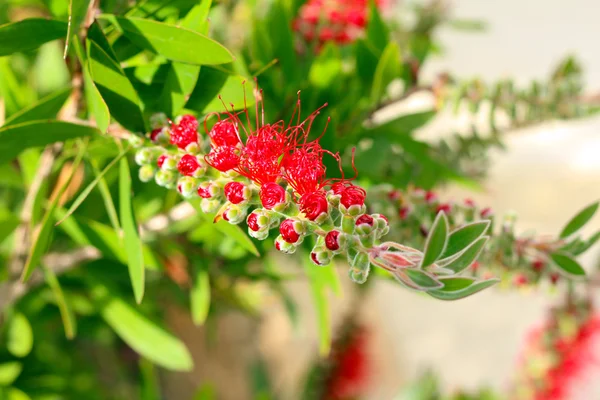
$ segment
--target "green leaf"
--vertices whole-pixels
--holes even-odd
[[[146,131],[145,124],[140,104],[140,99],[132,84],[126,76],[119,64],[114,61],[96,42],[88,41],[88,61],[92,78],[95,83],[97,88],[109,109],[113,118],[126,128],[134,132],[142,132]]]
[[[19,111],[6,120],[3,126],[13,125],[36,120],[50,119],[55,118],[69,96],[71,92],[71,88],[66,88],[64,89],[49,95],[41,99],[25,109]]]
[[[570,278],[575,278],[584,277],[586,274],[583,268],[574,258],[567,254],[559,252],[550,255],[551,258],[554,264],[563,275]]]
[[[476,280],[475,278],[463,277],[449,277],[445,278],[439,278],[443,285],[442,291],[447,292],[454,292],[463,290],[467,288],[473,284]]]
[[[134,308],[119,298],[110,296],[106,287],[97,284],[94,290],[100,309],[100,313],[106,322],[124,342],[141,355],[158,365],[167,369],[177,371],[190,371],[193,367],[193,361],[186,346],[179,339],[145,317]]]
[[[90,6],[90,0],[69,0],[69,7],[68,28],[65,43],[64,53],[63,57],[66,59],[68,51],[69,44],[72,36],[76,36],[79,31],[80,26],[84,19],[88,9],[88,6]]]
[[[209,20],[208,18],[210,10],[212,4],[212,0],[201,0],[200,4],[194,6],[186,15],[182,21],[181,26],[190,30],[198,32],[204,35],[208,35],[209,25]]]
[[[433,274],[417,269],[408,268],[403,270],[413,283],[425,290],[437,289],[443,287],[443,285]]]
[[[104,203],[106,211],[110,220],[111,224],[116,231],[120,231],[121,229],[118,217],[112,196],[109,188],[104,177],[107,171],[103,170],[102,173],[99,169],[97,161],[93,158],[89,159],[95,178],[99,180],[98,187]]]
[[[17,379],[21,372],[23,368],[22,363],[17,361],[12,361],[10,362],[5,362],[0,364],[0,387],[5,386],[9,386]]]
[[[131,178],[128,161],[125,157],[120,160],[119,183],[119,195],[120,217],[123,230],[123,244],[126,250],[129,273],[135,297],[137,304],[141,303],[144,293],[144,266],[142,246],[142,242],[139,236],[138,226],[135,218],[132,203]]]
[[[48,207],[34,235],[33,243],[32,243],[22,272],[21,279],[23,282],[27,281],[36,267],[37,267],[51,242],[52,230],[53,226],[52,221],[54,211],[60,199],[67,188],[79,165],[87,148],[87,144],[81,146],[71,169],[71,173],[58,190],[58,195],[56,195]]]
[[[392,41],[386,47],[379,61],[375,72],[371,94],[371,102],[375,105],[379,104],[386,93],[387,86],[395,79],[400,76],[402,66],[401,63],[401,56],[397,43]]]
[[[319,354],[324,357],[329,354],[331,347],[332,334],[331,329],[331,319],[328,300],[326,290],[328,278],[325,269],[316,267],[310,260],[307,254],[304,254],[302,258],[305,271],[309,279],[313,301],[316,309],[317,323],[319,335]]]
[[[97,126],[101,133],[106,133],[110,124],[110,111],[100,92],[93,81],[89,68],[89,64],[86,62],[83,68],[84,88],[85,96],[89,111],[95,121]]]
[[[446,258],[459,253],[473,243],[478,238],[485,234],[490,224],[490,220],[479,221],[468,224],[457,229],[449,234],[447,246],[441,257],[442,258]]]
[[[168,115],[173,117],[177,115],[186,103],[196,84],[200,71],[200,66],[174,62],[169,65],[169,69],[167,73],[167,77],[158,101],[158,109]]]
[[[14,158],[21,152],[26,149],[34,147],[41,147],[52,143],[65,141],[71,139],[97,135],[101,133],[96,128],[67,122],[59,121],[46,120],[44,121],[36,121],[18,124],[0,128],[0,164],[7,162]]]
[[[35,49],[47,42],[66,37],[67,30],[67,24],[63,22],[49,19],[37,18],[31,18],[20,21],[6,24],[0,26],[0,57],[9,55],[15,52],[24,52]]]
[[[65,332],[65,336],[69,339],[73,339],[76,334],[76,322],[75,317],[65,298],[64,293],[60,285],[60,283],[56,275],[52,269],[44,266],[44,270],[46,281],[52,292],[59,309]]]
[[[101,15],[101,19],[108,20],[130,40],[137,45],[171,60],[186,63],[200,65],[212,65],[228,63],[233,61],[234,57],[224,46],[210,38],[191,30],[166,24],[161,22],[139,18],[124,18],[111,15]]]
[[[0,389],[1,394],[5,396],[2,400],[33,400],[27,394],[20,390],[14,387],[4,389]]]
[[[102,49],[107,56],[116,63],[119,63],[119,60],[116,55],[114,50],[107,39],[102,30],[102,29],[97,20],[95,20],[91,25],[88,31],[87,37],[88,41],[94,42],[98,46]]]
[[[324,89],[329,87],[339,77],[342,70],[342,62],[338,47],[329,42],[313,62],[309,71],[309,80],[311,84],[320,89]]]
[[[463,289],[459,290],[452,290],[452,284],[448,286],[450,290],[446,290],[446,286],[442,289],[429,291],[426,293],[437,299],[450,301],[451,300],[455,300],[462,299],[481,291],[499,282],[500,280],[496,278],[480,281],[476,281],[467,287]],[[440,278],[440,281],[444,282],[450,279],[455,279],[453,278]]]
[[[483,236],[476,240],[469,246],[460,253],[460,255],[449,263],[441,266],[447,269],[451,270],[458,274],[471,265],[477,258],[485,246],[489,237]]]
[[[26,356],[31,352],[33,345],[33,331],[29,322],[25,316],[20,313],[15,313],[10,319],[6,335],[6,349],[13,355],[21,358]]]
[[[194,271],[195,275],[192,289],[190,294],[191,308],[191,313],[194,324],[198,326],[203,325],[206,320],[210,308],[211,294],[210,282],[207,267],[204,261],[200,259],[196,259],[194,265]]]
[[[356,69],[357,74],[361,79],[363,83],[367,88],[371,86],[373,78],[378,62],[378,56],[375,50],[369,47],[368,43],[366,43],[364,39],[359,39],[355,41]]]
[[[367,41],[373,48],[377,50],[377,55],[379,56],[386,46],[389,46],[388,39],[389,41],[389,31],[380,14],[375,0],[369,0],[369,18],[367,28],[366,37]]]
[[[573,234],[583,227],[594,215],[600,206],[600,202],[595,202],[582,210],[569,221],[560,234],[559,238],[565,238]]]
[[[594,245],[600,240],[600,231],[598,231],[592,235],[588,240],[583,242],[582,245],[577,248],[573,253],[574,255],[578,255],[583,253],[585,252]]]
[[[292,23],[290,16],[285,7],[282,0],[277,0],[272,3],[265,21],[257,21],[264,24],[273,53],[277,58],[286,79],[283,83],[292,81],[299,71],[294,42],[294,37],[291,29]],[[259,45],[265,46],[264,42]]]
[[[71,206],[62,219],[56,223],[56,226],[60,224],[74,212],[85,200],[92,191],[104,177],[109,170],[128,153],[129,149],[128,147],[120,152],[118,156],[114,159],[98,174],[96,174],[96,178],[81,192],[73,202]]]
[[[425,245],[423,258],[420,264],[420,268],[426,267],[434,263],[444,251],[446,247],[448,230],[448,219],[443,211],[436,216],[426,241]]]
[[[20,220],[18,216],[12,213],[6,209],[0,209],[0,244],[13,232],[20,223]],[[4,172],[0,167],[0,177],[2,177],[2,173]]]
[[[436,111],[430,110],[431,111],[419,112],[406,115],[402,115],[386,123],[364,131],[364,136],[376,139],[387,138],[395,143],[399,136],[409,134],[425,125],[436,115]]]
[[[237,75],[231,75],[225,72],[209,67],[202,67],[195,87],[189,98],[185,108],[196,111],[204,114],[212,112],[224,112],[224,102],[228,108],[241,109],[254,104],[255,100],[254,96],[245,96],[245,78]],[[223,101],[217,97],[220,95]]]

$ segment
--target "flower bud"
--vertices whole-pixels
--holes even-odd
[[[333,231],[328,232],[325,238],[325,244],[326,248],[332,251],[337,252],[343,251],[346,248],[348,240],[347,235],[341,232],[336,230],[331,230]]]
[[[195,178],[188,176],[184,176],[178,179],[177,185],[177,189],[181,195],[185,198],[190,198],[196,193],[197,181]]]
[[[234,181],[227,183],[224,187],[224,193],[227,200],[233,204],[237,204],[244,203],[248,201],[252,195],[251,188],[243,183]]]
[[[286,254],[293,254],[296,250],[296,246],[293,244],[289,243],[284,239],[282,235],[279,235],[275,240],[275,245],[276,249]]]
[[[411,212],[411,211],[410,207],[406,206],[404,206],[399,209],[398,215],[401,220],[403,220],[407,219]]]
[[[427,191],[424,196],[425,202],[428,204],[433,204],[437,202],[438,201],[438,197],[436,193],[432,191]]]
[[[543,259],[539,259],[539,258],[533,261],[531,265],[534,271],[535,270],[536,272],[540,272],[544,269],[545,265],[545,261]]]
[[[135,157],[135,162],[140,166],[152,163],[154,158],[154,153],[151,149],[147,148],[141,148],[136,152]]]
[[[301,197],[299,202],[300,206],[300,211],[304,214],[306,218],[317,223],[322,223],[329,217],[329,204],[326,195],[323,191],[318,191],[316,192],[306,193]]]
[[[140,181],[144,182],[148,182],[154,178],[154,175],[156,171],[156,168],[150,164],[147,164],[140,167],[139,172],[139,177]]]
[[[193,153],[197,152],[199,150],[198,135],[197,126],[198,128],[198,122],[195,117],[189,115],[185,115],[178,118],[176,124],[172,125],[171,132],[170,142],[180,148],[188,152]]]
[[[258,208],[248,215],[247,222],[250,231],[256,232],[263,231],[268,231],[270,227],[271,222],[268,214]]]
[[[333,257],[333,253],[326,248],[321,246],[317,246],[311,251],[310,257],[314,264],[319,266],[323,266],[328,265]]]
[[[203,212],[209,214],[216,212],[221,206],[221,203],[217,200],[205,198],[203,198],[200,203],[200,206]]]
[[[195,156],[190,154],[186,154],[182,156],[177,165],[178,170],[182,175],[192,177],[198,178],[204,175],[205,171],[205,167],[203,166],[201,161]]]
[[[361,235],[367,235],[373,231],[374,226],[375,222],[374,218],[370,215],[366,214],[364,214],[357,218],[357,219],[355,223],[356,227],[356,232]]]
[[[362,283],[366,282],[370,269],[370,262],[368,254],[363,252],[359,252],[356,256],[351,264],[351,267],[349,271],[349,275],[352,280],[356,283],[362,284]]]
[[[205,199],[213,199],[221,196],[222,192],[222,187],[218,184],[214,182],[210,181],[205,181],[200,184],[198,188],[197,192],[199,196]]]
[[[481,218],[487,219],[491,219],[492,218],[494,214],[492,209],[489,207],[482,209],[480,213]]]
[[[518,287],[523,286],[524,286],[528,283],[528,279],[526,275],[521,273],[519,273],[514,276],[513,281],[514,285]]]
[[[447,215],[451,213],[452,209],[452,208],[451,204],[447,203],[441,203],[443,204],[439,204],[436,208],[436,214],[443,212]]]
[[[177,155],[172,155],[164,154],[160,156],[159,156],[157,160],[157,164],[160,169],[165,170],[172,171],[176,171],[177,169],[178,162],[179,160]]]
[[[159,145],[166,145],[170,143],[170,131],[168,127],[158,127],[160,128],[153,129],[150,134],[150,137],[151,141]]]
[[[137,149],[142,147],[144,143],[144,139],[141,137],[135,134],[131,134],[128,139],[128,140],[129,143],[132,147]]]
[[[303,237],[304,231],[304,227],[301,221],[293,220],[295,219],[288,218],[281,223],[279,229],[282,238],[288,243],[297,244],[301,243]]]
[[[223,120],[216,123],[215,124],[209,133],[212,142],[216,147],[225,146],[238,146],[241,142],[239,137],[238,130],[236,124],[232,122],[227,120]]]
[[[226,209],[223,213],[223,219],[227,221],[232,224],[236,225],[242,222],[246,217],[246,212],[247,208],[238,206],[238,205],[233,204],[226,208]]]
[[[341,193],[339,208],[342,213],[353,216],[357,216],[364,213],[366,210],[365,204],[366,192],[361,188],[357,186],[351,185],[352,186],[345,187]]]
[[[289,199],[289,195],[283,187],[276,183],[272,182],[266,182],[261,188],[259,194],[260,199],[262,204],[265,209],[270,210],[276,208],[280,208],[283,207],[284,209],[286,204]]]
[[[155,182],[160,186],[168,188],[172,188],[175,186],[176,180],[176,176],[174,172],[168,170],[164,170],[160,169],[155,175]]]

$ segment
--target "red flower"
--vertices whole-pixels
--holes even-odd
[[[286,196],[286,192],[284,188],[278,184],[272,182],[268,182],[263,184],[260,191],[260,197],[263,207],[269,210],[273,209],[276,206],[285,202]]]
[[[205,157],[206,162],[211,166],[216,169],[222,172],[227,172],[236,169],[239,165],[240,157],[236,148],[229,146],[224,146],[220,147],[211,149],[210,153]]]
[[[246,188],[244,184],[240,182],[228,182],[224,187],[224,192],[227,200],[233,204],[238,204],[246,200],[247,200],[245,196],[244,192]]]
[[[152,130],[150,134],[150,139],[154,142],[156,142],[158,138],[158,135],[161,134],[163,128],[157,128],[153,130]]]
[[[320,217],[323,214],[328,212],[328,203],[326,195],[322,190],[317,192],[307,193],[302,196],[299,201],[300,207],[300,211],[302,211],[309,220],[313,221]]]
[[[165,160],[167,159],[167,155],[163,154],[159,156],[157,160],[157,166],[160,168],[162,168],[163,165]]]
[[[410,208],[405,206],[406,207],[401,207],[399,210],[399,215],[400,219],[405,220],[408,216],[410,213]]]
[[[299,240],[300,236],[296,231],[294,227],[295,221],[291,219],[286,219],[281,223],[279,228],[281,236],[286,242],[291,243],[295,243]]]
[[[170,136],[171,143],[184,150],[190,144],[198,142],[198,122],[193,116],[189,115],[184,115],[180,120],[179,124],[173,124],[172,127],[171,138]]]
[[[365,224],[369,226],[373,226],[374,220],[372,216],[367,214],[364,214],[357,218],[356,223],[357,226]]]
[[[493,211],[491,208],[487,207],[487,208],[482,209],[480,213],[481,218],[490,219],[492,216],[493,218]]]
[[[340,246],[338,238],[339,238],[340,232],[336,230],[328,232],[325,238],[325,244],[328,249],[334,251],[339,250]]]
[[[241,143],[236,125],[235,123],[228,120],[224,120],[216,123],[208,134],[210,137],[212,142],[216,147],[225,146],[230,146],[234,147]]]
[[[247,222],[248,226],[251,230],[256,232],[260,230],[260,228],[257,221],[258,218],[256,213],[251,213],[247,218]]]
[[[180,173],[185,176],[193,176],[196,171],[201,167],[196,157],[190,154],[185,154],[180,160],[177,166]]]
[[[352,207],[350,206],[356,205],[363,206],[365,202],[366,196],[366,191],[360,187],[353,185],[345,187],[341,194],[340,203],[347,208]]]
[[[212,195],[210,191],[210,186],[205,187],[201,186],[199,186],[197,192],[200,197],[208,199],[212,197]]]
[[[436,214],[443,211],[445,214],[449,214],[451,212],[452,208],[452,206],[448,203],[444,203],[439,205],[436,207]]]
[[[438,200],[437,194],[436,193],[431,191],[427,191],[425,194],[425,201],[428,203],[432,203]]]

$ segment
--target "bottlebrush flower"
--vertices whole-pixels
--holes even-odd
[[[308,219],[312,221],[316,221],[318,223],[322,222],[330,215],[328,210],[329,204],[325,192],[321,191],[316,192],[307,193],[302,196],[299,201],[300,210],[306,217]]]
[[[230,146],[222,146],[220,147],[213,148],[205,158],[205,161],[211,166],[221,172],[225,173],[236,169],[239,165],[240,160],[239,151],[237,148]]]
[[[191,152],[196,152],[198,149],[198,121],[191,115],[184,115],[177,124],[172,124],[171,129],[171,134],[170,139],[171,143],[184,150]]]
[[[259,195],[262,204],[265,209],[270,210],[275,208],[281,205],[285,206],[288,197],[285,189],[280,185],[276,183],[272,182],[268,182],[262,186]]]

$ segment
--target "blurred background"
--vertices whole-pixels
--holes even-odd
[[[188,311],[179,306],[180,295],[160,291],[149,310],[161,309],[166,328],[185,343],[195,363],[192,372],[173,372],[153,367],[141,360],[139,369],[128,366],[128,360],[138,360],[132,350],[101,330],[99,342],[118,349],[127,366],[111,369],[117,362],[85,338],[75,347],[78,360],[69,360],[65,372],[79,363],[101,365],[100,382],[116,386],[111,398],[156,400],[337,398],[419,400],[455,398],[474,399],[518,399],[511,394],[529,334],[543,324],[552,306],[562,302],[562,291],[549,284],[514,286],[510,277],[495,288],[460,301],[445,302],[401,288],[392,281],[375,278],[364,296],[346,276],[346,265],[335,265],[341,287],[327,292],[328,318],[316,309],[310,281],[302,278],[281,283],[288,296],[283,301],[265,284],[248,284],[249,298],[261,303],[250,312],[229,307],[212,314],[205,326],[195,326]],[[598,50],[600,3],[594,0],[506,0],[502,1],[456,0],[444,4],[453,19],[483,21],[483,29],[463,31],[443,24],[432,33],[440,49],[430,56],[420,72],[421,82],[434,83],[443,71],[462,79],[478,79],[486,83],[512,79],[517,86],[548,77],[567,56],[576,57],[582,69],[583,94],[596,101],[600,95],[600,54]],[[573,119],[546,119],[532,126],[506,128],[502,133],[502,147],[491,147],[485,156],[485,173],[477,176],[477,183],[454,180],[435,185],[436,194],[445,201],[458,203],[468,198],[491,209],[498,219],[514,215],[517,234],[556,234],[575,212],[600,198],[600,117],[592,115]],[[488,134],[489,104],[475,110],[442,108],[433,119],[413,133],[414,139],[433,144],[456,133],[468,137],[476,125],[484,138]],[[323,328],[334,338],[333,357],[341,357],[350,370],[341,373],[341,386],[350,387],[348,395],[317,395],[306,389],[312,378],[319,386],[319,376],[329,376],[331,368],[319,353]],[[433,92],[416,90],[379,108],[374,114],[375,124],[438,107],[438,98]],[[600,364],[592,362],[565,397],[538,397],[534,399],[600,399]],[[46,66],[31,67],[45,94],[59,88],[68,78],[68,72],[52,74],[52,80],[45,80],[46,67],[61,64],[61,45],[53,41],[38,50],[50,54]],[[33,368],[15,381],[31,389],[31,399],[77,399],[52,388],[50,374],[47,380]],[[32,332],[37,344],[49,332],[63,332],[57,312],[45,317],[56,321]],[[282,275],[303,269],[299,260],[283,255],[274,256]],[[600,266],[600,252],[597,245],[579,259],[588,272]],[[403,4],[384,14],[408,26],[416,21],[413,13],[406,13]],[[223,1],[232,11],[233,21],[247,17],[247,10]],[[600,221],[596,218],[581,230],[587,237],[600,229]],[[600,339],[586,348],[591,358],[600,357]],[[118,379],[111,374],[124,375],[134,388],[130,390]],[[36,310],[35,301],[26,298],[23,310]],[[347,341],[344,352],[335,353],[340,337]],[[231,42],[243,39],[245,33],[233,32]],[[19,2],[0,4],[0,8],[17,7]],[[220,24],[228,22],[219,14],[214,17]],[[463,391],[474,393],[469,397],[459,397]],[[81,378],[80,387],[92,387]],[[351,326],[353,335],[344,334]],[[99,197],[87,201],[101,202]],[[12,400],[29,398],[7,397]]]

